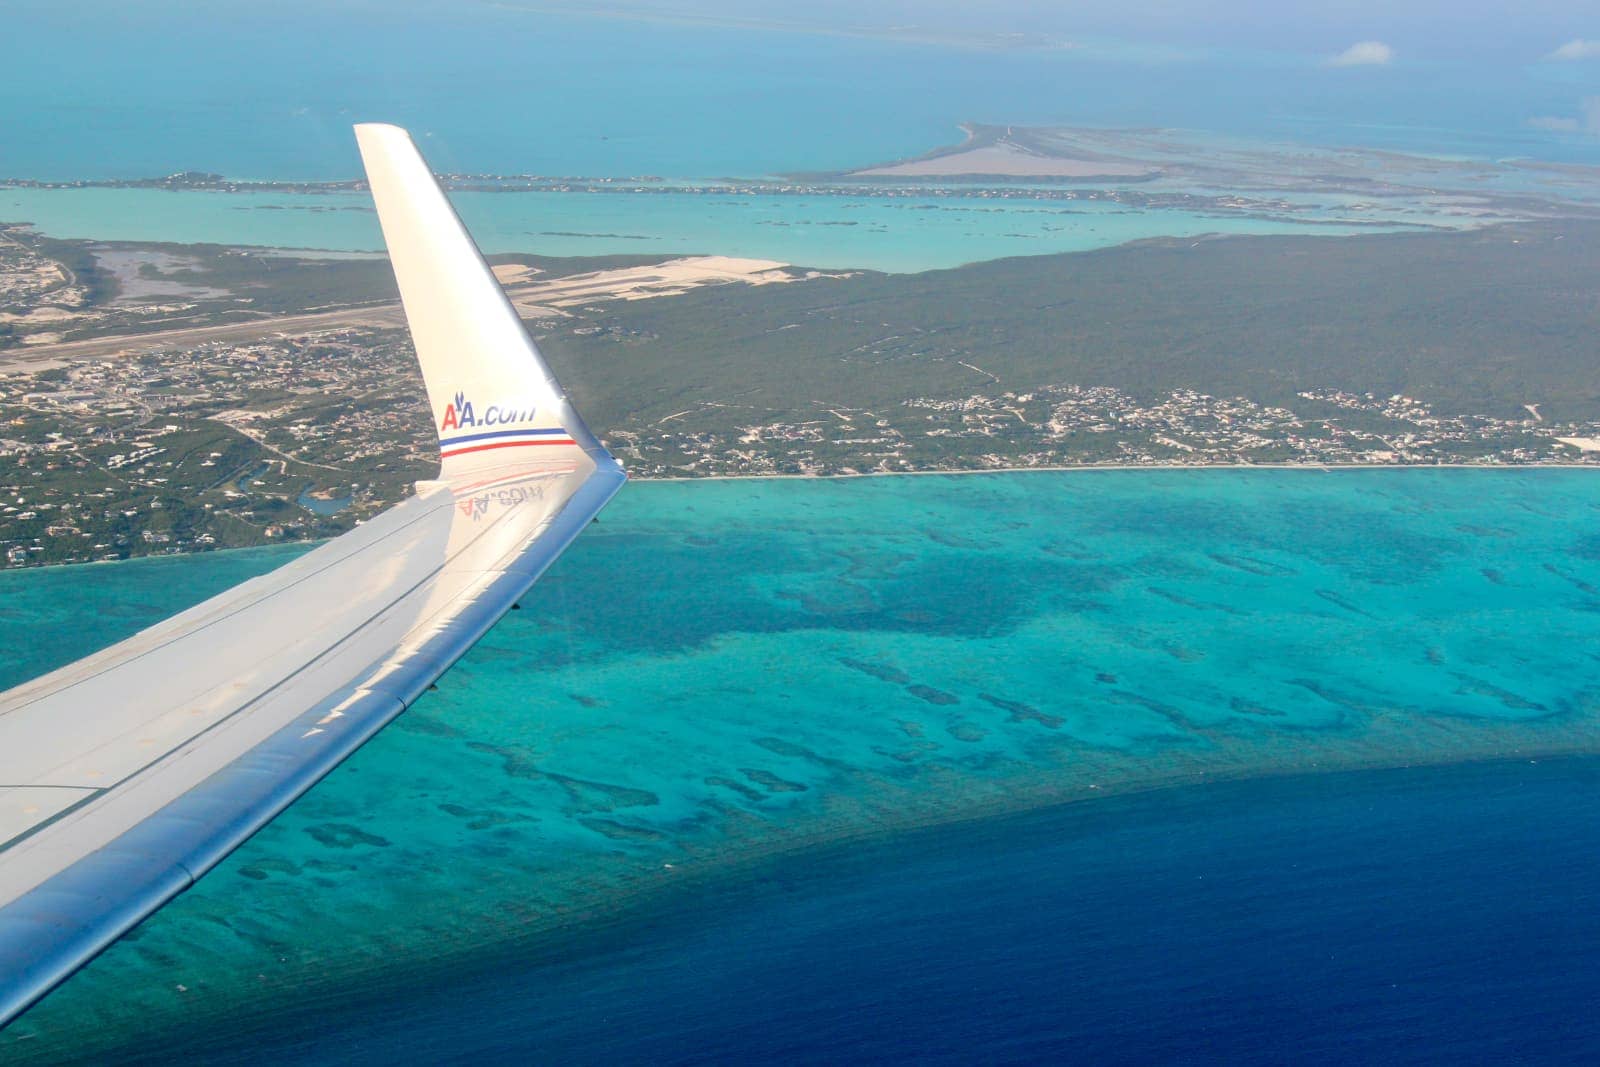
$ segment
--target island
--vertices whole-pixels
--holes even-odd
[[[496,256],[496,271],[561,379],[635,478],[874,475],[1060,467],[1600,464],[1600,375],[1594,362],[1592,301],[1600,289],[1600,222],[1569,220],[1444,233],[1152,240],[1098,252],[1010,259],[912,275],[809,270],[777,262],[708,256],[576,260]],[[17,225],[0,230],[0,457],[0,560],[11,567],[327,537],[394,503],[437,469],[437,447],[387,265],[381,258],[232,248],[58,241]]]

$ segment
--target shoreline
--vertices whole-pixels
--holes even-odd
[[[669,477],[630,476],[630,482],[645,484],[697,483],[718,481],[845,480],[910,476],[963,476],[993,474],[1060,473],[1102,471],[1136,471],[1167,472],[1183,470],[1208,471],[1296,471],[1326,473],[1357,471],[1478,470],[1495,471],[1544,470],[1600,470],[1600,461],[1576,460],[1572,462],[1534,462],[1514,464],[1440,463],[1332,463],[1218,463],[1196,464],[1168,463],[1136,464],[1080,464],[1014,467],[970,468],[947,470],[881,471],[822,474],[716,474]]]
[[[1011,467],[951,470],[861,472],[832,474],[772,474],[706,475],[663,478],[630,475],[628,482],[641,485],[698,485],[722,482],[846,481],[906,477],[966,477],[982,475],[1023,475],[1027,474],[1113,472],[1164,474],[1180,471],[1224,472],[1267,471],[1331,474],[1355,472],[1413,472],[1435,470],[1478,471],[1510,473],[1521,471],[1600,471],[1600,460],[1559,463],[1487,464],[1453,463],[1419,464],[1091,464],[1038,467]],[[152,552],[120,559],[0,566],[0,576],[71,567],[119,565],[138,561],[189,559],[230,552],[311,550],[330,538],[261,543],[191,551]]]

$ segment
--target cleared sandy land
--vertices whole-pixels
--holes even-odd
[[[1019,177],[1141,177],[1154,173],[1154,169],[1143,165],[1055,157],[1040,155],[1006,142],[1002,142],[964,151],[853,172],[855,176],[920,177],[944,177],[989,175]]]

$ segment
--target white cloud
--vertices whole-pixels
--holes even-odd
[[[1365,41],[1357,43],[1335,56],[1327,60],[1327,66],[1334,67],[1378,66],[1388,65],[1393,62],[1395,55],[1393,48],[1385,43],[1377,41]]]
[[[1563,61],[1578,61],[1592,59],[1600,59],[1600,41],[1575,38],[1551,52],[1546,58],[1550,60]]]
[[[1529,119],[1527,125],[1533,128],[1552,132],[1573,133],[1586,133],[1600,138],[1600,97],[1588,97],[1580,103],[1580,117],[1554,116],[1543,116]]]

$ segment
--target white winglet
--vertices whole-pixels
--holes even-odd
[[[355,131],[426,386],[441,449],[441,480],[459,483],[490,468],[548,460],[570,464],[587,453],[592,460],[615,463],[571,407],[503,291],[405,130],[385,124],[360,124]]]

